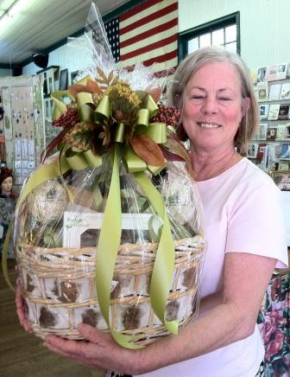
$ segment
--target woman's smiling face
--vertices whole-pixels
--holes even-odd
[[[202,67],[192,76],[185,89],[184,93],[182,115],[182,120],[183,126],[189,138],[192,142],[193,146],[206,150],[221,149],[230,147],[234,148],[234,139],[245,111],[247,104],[245,103],[247,99],[242,99],[241,92],[241,84],[239,74],[237,70],[232,64],[225,62],[213,62],[207,64]]]

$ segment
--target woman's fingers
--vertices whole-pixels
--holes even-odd
[[[109,333],[102,332],[94,327],[91,326],[87,324],[81,323],[78,326],[78,330],[83,337],[85,339],[100,346],[105,346],[107,345],[116,344]]]
[[[44,346],[56,353],[62,356],[78,362],[78,363],[86,365],[93,368],[100,367],[102,363],[99,360],[98,350],[96,349],[98,346],[92,343],[85,341],[67,340],[56,336],[48,335],[45,339]]]
[[[132,359],[132,354],[126,352],[112,340],[111,342],[107,337],[108,333],[103,340],[98,330],[94,331],[88,328],[82,329],[86,336],[94,339],[94,342],[87,340],[75,341],[77,340],[68,340],[52,335],[46,336],[44,344],[50,350],[62,356],[70,359],[82,364],[84,364],[90,367],[105,370],[126,370]],[[95,342],[100,340],[101,344]],[[92,326],[86,325],[86,326],[90,327]]]
[[[19,281],[17,281],[16,284],[16,298],[15,296],[16,309],[20,324],[27,332],[31,332],[31,327],[26,317],[27,312],[27,308],[25,302],[22,295],[21,286]]]
[[[83,341],[70,340],[66,339],[56,336],[52,335],[48,335],[45,339],[44,345],[51,349],[53,348],[54,351],[61,354],[64,352],[73,356],[73,355],[77,355],[81,357],[85,357],[87,356],[88,348],[90,347],[90,343]]]
[[[85,357],[77,355],[77,354],[65,351],[53,345],[46,342],[45,341],[44,346],[53,352],[61,356],[74,361],[82,365],[84,365],[91,368],[96,369],[96,368],[100,369],[102,368],[98,365],[97,360],[92,359],[92,360],[89,359]]]

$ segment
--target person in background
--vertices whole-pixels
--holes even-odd
[[[201,278],[201,304],[198,318],[180,330],[178,335],[167,337],[140,350],[129,350],[121,347],[114,342],[110,335],[85,324],[78,325],[85,341],[66,340],[52,335],[46,337],[44,345],[54,352],[91,367],[123,374],[157,377],[206,377],[254,377],[262,374],[260,367],[264,357],[264,347],[256,322],[265,292],[275,267],[284,268],[287,264],[287,252],[283,213],[280,192],[270,177],[245,157],[248,142],[252,139],[256,131],[258,122],[257,105],[247,67],[238,55],[217,47],[209,47],[198,50],[184,59],[176,71],[170,94],[170,102],[181,111],[180,128],[190,141],[190,156],[204,210],[207,251]],[[19,286],[16,300],[20,322],[29,331]]]
[[[1,169],[0,178],[0,197],[5,198],[11,198],[15,199],[16,197],[16,195],[12,192],[13,184],[13,177],[12,170],[11,170],[7,168],[3,168]]]

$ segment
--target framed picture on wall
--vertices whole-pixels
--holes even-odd
[[[59,90],[67,90],[68,88],[68,69],[65,69],[60,71]]]
[[[78,70],[71,72],[71,85],[75,83],[75,80],[79,72]]]

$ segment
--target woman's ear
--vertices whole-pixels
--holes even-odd
[[[250,108],[251,106],[251,101],[249,97],[246,97],[242,99],[242,115],[243,117]]]

